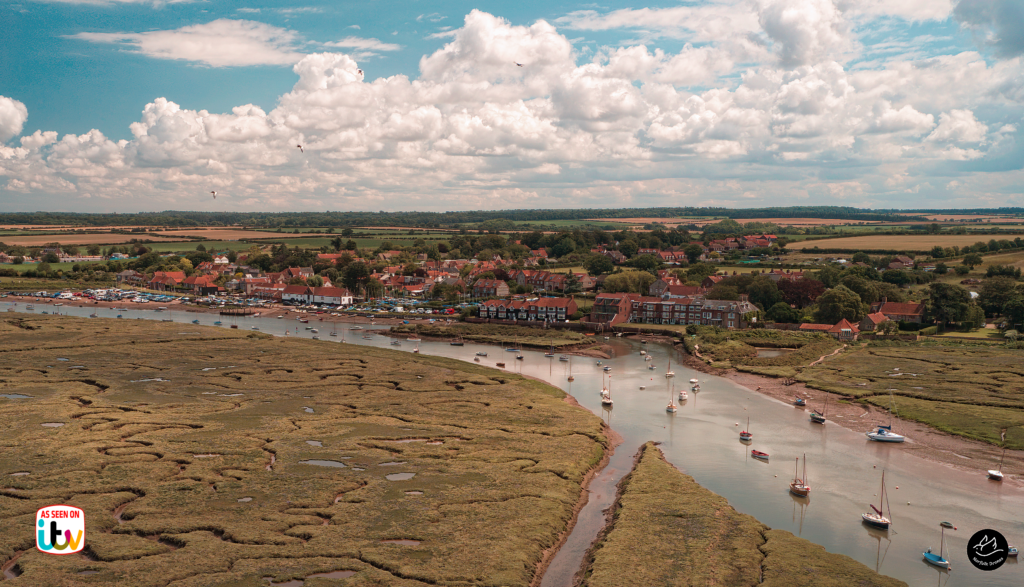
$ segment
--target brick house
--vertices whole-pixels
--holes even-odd
[[[925,303],[906,303],[888,302],[884,297],[883,300],[872,304],[871,309],[873,313],[882,313],[891,320],[912,323],[919,323],[923,322],[925,311]]]
[[[508,285],[503,281],[495,279],[479,279],[473,285],[473,297],[501,297],[509,295]]]
[[[607,324],[609,326],[628,321],[629,317],[631,305],[631,299],[640,297],[636,294],[622,293],[601,293],[596,296],[595,301],[588,319],[589,322]]]
[[[879,325],[889,319],[886,315],[880,312],[869,314],[863,318],[859,324],[859,329],[862,331],[875,331]]]

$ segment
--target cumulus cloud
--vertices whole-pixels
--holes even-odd
[[[1006,58],[1018,56],[1024,54],[1024,4],[1018,0],[959,0],[954,11],[955,17],[966,27],[975,31],[981,43],[993,47],[998,56]]]
[[[20,101],[0,95],[0,142],[6,141],[12,137],[21,133],[24,124],[28,116],[28,111],[26,106]]]
[[[897,1],[887,0],[836,0],[836,5],[846,14],[853,16],[877,17],[882,16],[895,16],[911,21],[944,20],[948,17],[953,8],[953,0],[901,0]]]
[[[249,20],[218,19],[209,23],[182,27],[178,29],[137,33],[108,33],[82,32],[70,37],[96,43],[106,43],[120,45],[152,58],[189,61],[216,67],[263,65],[292,65],[303,57],[295,48],[299,35],[293,31]]]
[[[402,49],[401,45],[390,43],[386,43],[374,38],[364,38],[349,36],[338,41],[323,43],[327,47],[357,49],[371,51],[396,51]]]
[[[837,59],[834,40],[850,41],[839,14],[823,2],[778,0],[759,8],[775,55],[764,51],[761,64],[741,64],[722,47],[685,45],[675,53],[639,44],[599,49],[584,60],[564,34],[544,20],[523,27],[484,12],[472,11],[439,49],[421,58],[419,77],[364,78],[357,57],[360,51],[382,50],[379,40],[347,37],[331,47],[353,51],[306,54],[292,66],[298,81],[269,111],[248,103],[225,112],[188,109],[162,97],[151,101],[131,128],[131,140],[113,141],[99,131],[62,137],[41,131],[21,139],[21,146],[0,149],[0,190],[75,194],[84,198],[146,197],[170,208],[182,194],[232,193],[227,205],[270,208],[349,207],[355,209],[493,207],[566,199],[577,205],[672,205],[685,195],[710,205],[751,204],[762,194],[786,192],[792,198],[856,198],[857,205],[880,193],[884,204],[893,205],[891,195],[931,189],[912,166],[949,160],[984,160],[996,149],[1010,149],[1018,132],[997,109],[1011,100],[1009,87],[1024,77],[1019,61],[988,63],[975,51],[850,69]],[[8,135],[20,134],[24,117]]]

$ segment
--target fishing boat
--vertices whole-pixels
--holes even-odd
[[[320,337],[318,336],[313,336],[312,339],[315,340],[320,340]]]
[[[669,357],[669,360],[667,368],[665,375],[666,378],[673,378],[675,375],[674,371],[671,370],[671,360]]]
[[[567,355],[560,355],[559,357],[559,361],[564,362],[568,362],[569,360],[569,356]]]
[[[309,321],[308,319],[302,318],[297,318],[297,320],[301,323],[308,323]]]
[[[498,367],[503,368],[505,367],[505,363],[503,362],[497,362],[496,365]]]
[[[924,560],[931,565],[948,570],[951,570],[951,566],[948,560],[944,558],[944,533],[945,529],[950,528],[955,529],[951,523],[947,522],[942,522],[940,525],[940,531],[941,535],[940,540],[940,552],[937,556],[929,547],[923,554]]]
[[[769,461],[769,454],[765,452],[754,449],[750,452],[752,457],[760,460]]]
[[[998,481],[1003,481],[1003,474],[1001,470],[1006,449],[1004,447],[998,468],[994,470],[988,470],[987,472],[988,478]]]
[[[806,406],[806,401],[804,398],[796,397],[794,401],[794,405],[800,407]]]
[[[892,390],[890,390],[890,423],[886,426],[879,425],[876,430],[869,431],[865,433],[870,440],[880,442],[897,443],[901,443],[905,441],[906,437],[892,431],[892,422],[893,412],[895,408],[894,400]]]
[[[822,409],[820,412],[815,410],[810,413],[810,420],[812,423],[821,424],[823,425],[826,421],[825,411],[826,412],[829,394],[827,392],[825,396],[825,401]]]
[[[887,503],[887,498],[884,480],[885,471],[883,470],[881,482],[881,489],[879,494],[880,500],[879,507],[869,504],[873,511],[861,514],[863,522],[871,526],[885,530],[889,529],[891,523],[891,519],[883,515],[882,508],[884,505],[888,510]]]
[[[450,346],[464,346],[464,342],[460,339],[450,341]]]
[[[806,467],[806,454],[804,454],[803,473],[802,477],[798,475],[800,460],[798,457],[796,460],[795,470],[793,480],[790,484],[790,492],[801,497],[807,497],[811,489],[811,488],[807,482]]]
[[[475,353],[477,357],[478,356],[483,357],[489,356],[487,352],[481,352],[483,351]]]
[[[333,337],[337,337],[338,336],[337,332],[333,331],[330,334],[329,332],[329,336]]]
[[[747,422],[747,427],[739,433],[740,440],[747,441],[752,440],[753,435],[749,430],[749,416]]]
[[[307,331],[312,331],[313,329],[313,327],[307,326],[304,329]]]
[[[688,399],[688,395],[685,389],[681,389],[678,394],[678,398],[680,402],[689,400]]]
[[[610,366],[604,366],[603,369],[606,372],[610,372],[612,369],[612,367]]]

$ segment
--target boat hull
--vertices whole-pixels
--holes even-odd
[[[890,443],[903,443],[906,438],[901,435],[891,433],[885,434],[880,434],[876,432],[867,432],[866,435],[871,441]]]
[[[752,440],[752,434],[743,432],[741,432],[739,436],[741,440],[747,441]]]
[[[766,461],[769,460],[769,454],[754,450],[750,453],[752,457],[757,459]]]
[[[924,560],[931,565],[945,569],[950,569],[949,561],[936,554],[929,552],[924,552],[923,555]]]
[[[823,424],[826,422],[826,418],[823,416],[816,414],[812,413],[810,417],[810,421],[813,423],[819,424]]]
[[[865,513],[861,515],[863,523],[876,528],[888,530],[891,523],[887,518],[868,513]]]
[[[990,470],[987,472],[988,478],[994,480],[999,481],[1003,481],[1003,475],[1000,471]]]
[[[808,486],[796,483],[790,483],[790,492],[800,497],[806,497],[809,495],[810,489]]]

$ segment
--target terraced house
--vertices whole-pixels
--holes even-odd
[[[479,317],[484,318],[510,320],[548,321],[566,321],[578,310],[577,304],[573,298],[538,298],[531,300],[489,300],[481,304],[479,308]]]

